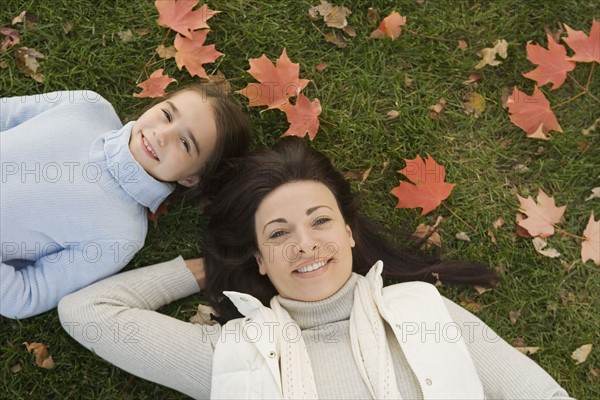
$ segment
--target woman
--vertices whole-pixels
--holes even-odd
[[[172,192],[186,193],[189,199],[203,192],[222,159],[244,154],[248,148],[250,132],[248,120],[239,107],[214,85],[196,85],[184,87],[159,100],[136,120],[123,126],[111,104],[96,93],[89,91],[66,91],[0,99],[0,121],[2,176],[0,195],[1,213],[0,315],[10,318],[27,318],[56,307],[61,297],[122,269],[143,246],[147,231],[147,211],[154,212]]]
[[[272,150],[261,151],[237,163],[212,206],[205,239],[206,295],[223,325],[193,325],[156,313],[154,309],[198,290],[204,284],[201,263],[179,260],[128,272],[98,283],[63,299],[58,307],[62,324],[76,340],[102,357],[129,372],[198,398],[426,398],[569,399],[567,393],[541,368],[495,335],[481,320],[439,294],[433,285],[418,281],[438,277],[445,282],[494,284],[495,275],[477,264],[446,263],[398,249],[376,236],[378,228],[357,213],[348,185],[324,155],[308,148],[300,138],[286,138]],[[129,345],[108,337],[86,337],[85,326],[96,325],[102,332],[128,324],[137,342]],[[381,273],[408,282],[382,288]]]

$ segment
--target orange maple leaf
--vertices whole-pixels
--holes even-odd
[[[54,362],[52,358],[49,354],[47,347],[42,343],[35,342],[31,343],[25,342],[23,344],[25,345],[28,352],[33,351],[35,355],[36,361],[36,366],[46,369],[51,369],[55,366]]]
[[[281,108],[286,114],[288,122],[291,124],[289,128],[282,136],[293,136],[304,137],[308,133],[310,140],[313,140],[319,128],[319,121],[318,117],[322,110],[319,99],[316,99],[311,102],[304,94],[300,94],[297,98],[295,105],[287,104]]]
[[[147,219],[152,222],[153,222],[155,229],[158,225],[158,222],[159,218],[163,215],[167,215],[168,213],[168,201],[164,201],[164,202],[160,204],[155,213],[152,213],[148,208],[147,213]]]
[[[535,86],[532,96],[528,96],[524,93],[518,90],[515,85],[512,95],[507,99],[507,106],[509,110],[511,122],[525,131],[528,137],[542,139],[549,139],[548,133],[552,130],[562,132],[562,129],[558,123],[554,114],[550,108],[550,104],[541,91]]]
[[[177,51],[175,55],[177,65],[180,71],[184,65],[192,76],[198,76],[202,78],[208,79],[208,75],[202,65],[206,63],[211,63],[224,54],[216,50],[214,44],[206,46],[203,45],[209,30],[191,31],[191,38],[186,38],[178,34],[174,41],[174,45]]]
[[[400,36],[401,32],[401,27],[406,24],[406,16],[401,16],[398,12],[394,11],[382,20],[382,21],[376,30],[371,33],[370,38],[382,38],[387,36],[394,40]]]
[[[583,233],[585,239],[583,243],[582,242],[581,255],[582,260],[585,264],[585,262],[590,259],[598,266],[600,266],[600,219],[597,221],[594,220],[594,213],[592,212],[589,219],[588,223]]]
[[[249,106],[259,106],[266,105],[270,109],[279,108],[286,104],[290,97],[297,96],[302,89],[306,87],[310,80],[304,79],[299,79],[299,64],[292,63],[288,57],[284,48],[280,58],[276,59],[276,66],[263,54],[259,59],[249,59],[249,63],[251,67],[247,72],[261,83],[249,83],[246,88],[236,91],[250,100]]]
[[[138,84],[137,86],[143,89],[142,92],[133,94],[134,97],[143,98],[149,97],[152,98],[161,97],[166,94],[165,89],[169,84],[177,81],[167,75],[163,75],[163,69],[158,69],[152,73],[148,79]]]
[[[207,21],[221,11],[210,10],[206,4],[197,10],[191,11],[198,3],[199,0],[155,0],[155,6],[159,12],[159,16],[157,23],[161,26],[170,28],[184,36],[191,37],[191,32],[198,29],[209,28]]]
[[[572,71],[575,67],[575,62],[568,59],[565,47],[555,42],[550,34],[548,34],[548,50],[542,47],[528,42],[526,47],[528,60],[535,64],[539,64],[537,68],[522,75],[525,77],[536,81],[540,87],[548,83],[553,83],[551,90],[559,88],[564,82],[567,76],[567,72]]]
[[[456,184],[444,182],[445,178],[445,167],[438,164],[428,153],[425,162],[418,156],[412,160],[405,159],[406,167],[402,170],[398,171],[407,177],[414,185],[404,181],[400,181],[400,185],[392,189],[391,193],[398,197],[398,203],[395,208],[414,208],[419,207],[423,209],[421,215],[424,215],[438,207],[442,201],[448,198]]]
[[[571,61],[586,62],[590,62],[594,61],[600,64],[600,22],[595,20],[594,19],[589,37],[582,31],[577,31],[573,30],[564,23],[568,36],[563,39],[575,53],[570,59]]]
[[[537,198],[537,204],[530,195],[527,199],[521,197],[517,194],[520,203],[519,212],[525,214],[528,218],[519,221],[518,225],[526,229],[529,234],[534,237],[538,236],[545,238],[554,234],[554,225],[560,222],[567,206],[556,207],[554,198],[546,195],[540,188]]]

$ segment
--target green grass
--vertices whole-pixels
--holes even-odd
[[[375,220],[412,232],[419,222],[432,223],[439,214],[445,217],[442,235],[446,255],[481,261],[505,272],[500,288],[479,296],[472,290],[442,289],[445,295],[457,300],[460,293],[487,306],[477,314],[509,342],[522,337],[528,345],[541,347],[532,357],[575,397],[582,399],[600,398],[600,386],[590,378],[590,369],[600,369],[600,268],[580,261],[578,241],[558,233],[548,240],[574,268],[567,272],[559,260],[539,256],[529,241],[516,237],[513,223],[518,204],[515,194],[535,195],[539,187],[567,208],[563,228],[580,236],[591,211],[600,217],[600,200],[582,201],[599,184],[600,129],[585,138],[580,132],[600,117],[598,104],[586,95],[555,111],[565,133],[552,135],[551,141],[532,140],[510,122],[500,100],[502,89],[515,85],[530,94],[534,84],[521,76],[534,67],[526,60],[525,43],[531,40],[545,45],[544,27],[556,28],[558,21],[589,32],[593,18],[600,19],[596,0],[551,2],[510,0],[490,2],[438,0],[419,5],[413,0],[336,3],[352,9],[349,22],[359,33],[343,50],[325,42],[322,34],[330,31],[321,21],[311,21],[306,10],[319,1],[210,1],[211,8],[223,11],[209,22],[213,30],[207,40],[227,55],[206,69],[210,75],[218,67],[238,90],[253,79],[245,72],[249,67],[247,60],[264,54],[274,61],[285,47],[291,60],[301,64],[301,77],[312,81],[305,91],[309,98],[321,99],[323,123],[313,145],[331,157],[340,170],[374,168],[365,183],[351,182],[362,198],[365,212]],[[64,89],[94,89],[111,101],[124,120],[132,120],[149,101],[132,98],[138,76],[167,31],[155,23],[157,13],[151,1],[5,0],[0,11],[0,26],[6,26],[24,9],[40,17],[36,26],[21,32],[21,45],[37,49],[47,56],[40,62],[45,81],[39,84],[17,71],[11,51],[1,53],[0,85],[2,96],[31,94]],[[83,349],[62,330],[55,310],[21,322],[1,318],[0,349],[1,377],[0,397],[11,399],[47,398],[158,399],[183,398],[178,393],[127,374]],[[422,218],[416,210],[395,210],[396,200],[389,192],[397,183],[404,159],[428,152],[447,168],[447,181],[458,184],[446,204],[477,230],[475,234],[443,207]],[[134,268],[173,258],[198,256],[204,218],[196,208],[176,203],[156,228],[150,227],[147,244],[127,268]],[[479,59],[475,52],[502,38],[510,42],[508,58],[498,67],[486,67],[478,72],[483,78],[475,90],[486,98],[487,108],[479,119],[463,114],[460,98],[471,90],[463,84]],[[407,27],[418,34],[403,33],[397,41],[366,39],[374,27],[366,18],[367,7],[377,7],[382,17],[395,10],[408,17]],[[283,112],[248,109],[256,131],[255,146],[272,145],[288,127]],[[53,370],[38,369],[22,344],[25,340],[46,342],[57,365]],[[160,311],[186,320],[201,297],[181,300]],[[579,92],[569,79],[558,91],[543,90],[554,105]],[[586,362],[578,366],[569,358],[575,348],[593,342],[594,349]],[[178,71],[173,60],[158,65],[182,84],[191,80],[185,71]],[[431,120],[428,108],[444,96],[448,101],[443,119]],[[144,28],[149,32],[125,44],[116,33]],[[500,216],[508,222],[496,231],[497,245],[488,240],[487,231]],[[585,83],[591,65],[579,63],[573,75]],[[600,96],[600,74],[597,70],[591,85],[594,95]],[[472,237],[469,243],[456,240],[454,235],[463,230]],[[521,310],[519,321],[511,326],[508,313]],[[386,112],[397,109],[400,118],[387,122]],[[458,39],[469,42],[466,52],[457,48]],[[314,71],[320,62],[329,65],[323,73]],[[20,372],[10,372],[11,365],[21,364]],[[516,165],[527,165],[527,171],[517,172]],[[390,168],[381,173],[383,162],[390,162]],[[589,143],[585,151],[579,148],[584,139]],[[68,22],[73,28],[66,34],[64,28]],[[571,292],[575,301],[564,301]],[[414,82],[406,87],[406,77]]]

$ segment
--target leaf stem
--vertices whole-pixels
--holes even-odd
[[[324,119],[320,117],[317,117],[320,121],[333,126],[337,126],[337,124],[331,122]]]
[[[470,225],[460,217],[443,202],[440,203],[451,213],[451,214],[457,218],[473,231],[475,233],[477,233],[477,230]]]
[[[559,227],[554,224],[551,225],[555,228],[555,229],[568,236],[581,240],[586,240],[586,238],[572,234],[565,230]]]
[[[584,93],[588,94],[591,98],[600,103],[600,99],[593,95],[589,92],[589,85],[591,81],[592,74],[595,66],[595,62],[591,67],[590,73],[588,76],[588,81],[585,87],[576,79],[569,73],[567,73],[567,76],[572,79],[574,83],[582,89]]]
[[[569,99],[551,107],[550,106],[550,110],[552,110],[560,107],[568,103],[585,94],[589,94],[590,93],[584,90],[573,97],[569,98]]]

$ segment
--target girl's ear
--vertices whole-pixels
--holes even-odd
[[[345,224],[347,225],[345,227],[349,237],[349,241],[351,248],[354,248],[356,244],[354,239],[353,238],[352,231],[349,225]]]
[[[266,269],[264,265],[262,255],[259,253],[255,253],[254,256],[258,265],[259,269],[259,273],[264,276],[265,274],[266,276]]]
[[[193,175],[189,177],[178,181],[176,182],[185,187],[189,187],[189,188],[197,186],[199,182],[200,178],[196,175]]]

